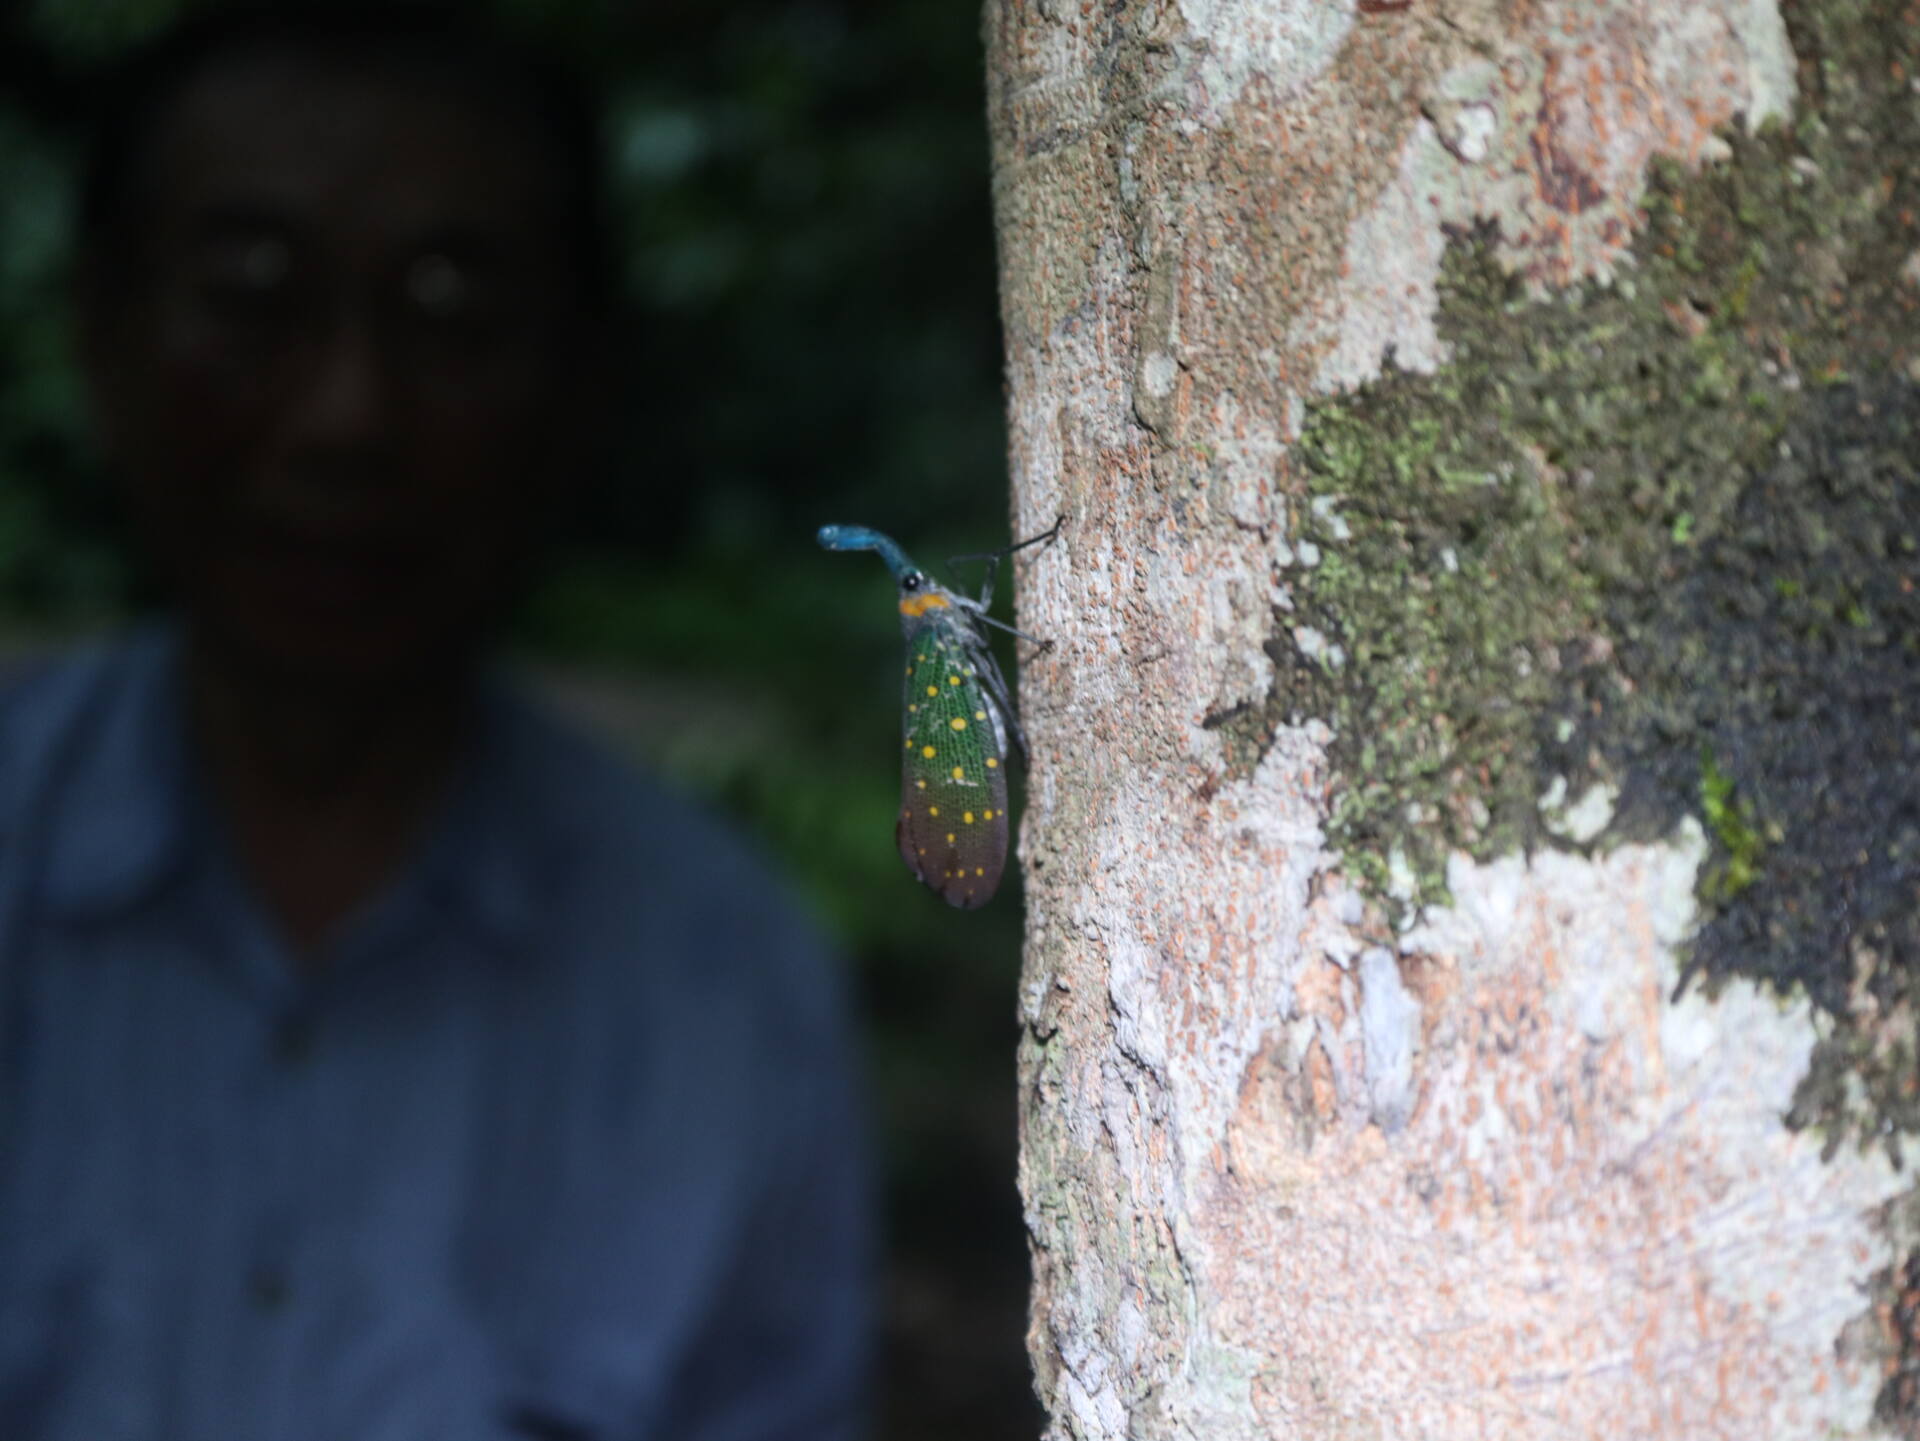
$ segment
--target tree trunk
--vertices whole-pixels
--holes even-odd
[[[1035,1269],[1030,1347],[1053,1438],[1920,1436],[1920,1214],[1898,1145],[1920,1126],[1914,983],[1920,971],[1920,344],[1920,5],[1862,0],[988,0],[986,22],[1017,527],[1030,534],[1065,516],[1061,542],[1022,558],[1021,626],[1055,642],[1022,676],[1033,765],[1022,844],[1030,908],[1022,1002],[1023,1187]]]

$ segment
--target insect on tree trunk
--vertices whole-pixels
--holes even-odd
[[[1920,964],[1920,324],[1920,9],[1905,0],[988,0],[985,18],[1017,534],[1065,517],[1061,543],[1023,559],[1019,623],[1055,642],[1021,676],[1033,765],[1022,837],[1029,915],[1022,996],[1022,1185],[1035,1267],[1030,1347],[1053,1438],[1920,1436],[1920,1209],[1899,1149],[1920,1125],[1914,987]]]

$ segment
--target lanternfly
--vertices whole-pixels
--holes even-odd
[[[894,576],[906,649],[903,712],[902,797],[896,832],[900,853],[913,874],[954,907],[982,906],[997,890],[1004,868],[1009,836],[1006,770],[1010,743],[1025,758],[1025,746],[1007,684],[991,652],[985,627],[1007,628],[986,615],[1000,557],[1055,536],[1058,522],[1049,532],[987,557],[989,568],[978,600],[952,592],[925,575],[893,540],[869,527],[829,525],[818,530],[818,542],[831,551],[877,551]]]

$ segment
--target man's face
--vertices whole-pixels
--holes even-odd
[[[89,365],[108,447],[126,480],[140,536],[175,584],[200,635],[233,658],[299,684],[396,681],[465,647],[508,591],[573,428],[583,332],[547,150],[503,107],[464,97],[418,66],[361,71],[268,52],[214,64],[168,107],[147,148],[129,284],[94,294],[87,326]]]

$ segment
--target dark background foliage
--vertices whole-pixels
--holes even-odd
[[[593,0],[500,0],[504,17],[578,60],[606,96],[624,309],[615,433],[604,463],[513,630],[512,650],[561,697],[662,771],[744,821],[779,858],[858,972],[887,1171],[889,1246],[881,1436],[996,1441],[1038,1431],[1022,1346],[1026,1268],[1013,1177],[1012,1041],[1020,907],[1017,880],[984,912],[954,913],[910,880],[893,852],[898,643],[889,579],[873,557],[824,555],[810,537],[823,520],[869,523],[895,534],[924,563],[1005,543],[1004,445],[977,7],[972,0],[669,0],[643,7]],[[143,603],[140,583],[118,547],[112,493],[84,434],[64,312],[70,179],[78,126],[104,60],[186,8],[191,0],[33,0],[0,23],[0,627],[29,646],[108,625]]]

